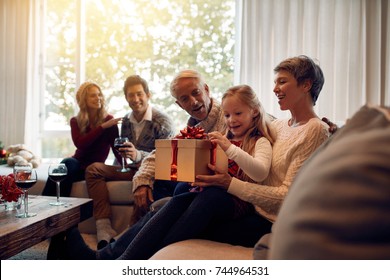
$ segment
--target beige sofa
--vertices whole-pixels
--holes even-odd
[[[156,260],[177,260],[175,259],[192,260],[210,259],[219,260],[233,260],[237,259],[246,260],[253,259],[253,248],[249,248],[205,240],[194,239],[178,242],[170,245],[157,252],[151,259]],[[133,209],[132,183],[128,181],[113,181],[107,183],[110,199],[112,211],[112,224],[114,229],[119,233],[127,228]],[[47,179],[48,163],[43,163],[37,168],[38,182],[30,189],[30,193],[34,195],[39,195],[41,194]],[[74,183],[71,194],[72,197],[79,197],[88,198],[88,193],[84,181]],[[79,224],[79,228],[82,233],[95,233],[96,230],[94,218],[93,217]],[[6,175],[12,173],[12,167],[5,165],[0,165],[0,175]]]
[[[224,243],[217,242],[206,240],[195,239],[191,239],[171,244],[163,248],[154,254],[150,259],[153,260],[253,260],[253,248],[244,247],[240,246],[236,246]]]
[[[132,181],[112,181],[107,183],[111,205],[112,213],[112,226],[118,233],[127,228],[133,209]],[[40,195],[42,192],[46,182],[49,163],[41,163],[36,170],[37,172],[38,180],[37,184],[30,189],[29,193],[33,195]],[[73,184],[71,195],[73,197],[89,198],[85,182],[84,180]],[[84,233],[96,233],[96,230],[94,218],[93,217],[79,224],[80,231]],[[13,172],[12,166],[4,165],[0,165],[0,175],[7,175]]]

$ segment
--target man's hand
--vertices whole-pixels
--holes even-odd
[[[323,117],[322,120],[323,121],[328,124],[329,128],[329,132],[332,134],[334,134],[337,130],[338,128],[339,127],[328,119],[329,118]]]
[[[125,142],[124,144],[125,146],[121,148],[119,148],[119,151],[124,158],[129,158],[133,161],[135,161],[137,156],[137,150],[134,145],[133,143],[129,142]]]
[[[134,193],[134,202],[138,207],[142,209],[147,210],[150,204],[154,201],[152,193],[152,189],[148,186],[147,185],[143,185],[143,186],[138,187]]]
[[[191,184],[193,187],[197,186],[201,187],[214,186],[218,186],[222,188],[227,190],[228,189],[231,182],[232,178],[227,172],[223,172],[216,167],[216,166],[209,164],[208,163],[208,167],[216,173],[213,175],[197,175],[196,178],[196,182],[195,182]]]

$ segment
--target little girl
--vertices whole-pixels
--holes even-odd
[[[229,159],[229,173],[236,177],[240,177],[249,181],[260,182],[264,180],[267,176],[270,168],[272,155],[272,149],[271,145],[274,141],[270,127],[270,121],[262,106],[252,88],[246,85],[241,85],[230,88],[223,96],[221,105],[224,113],[226,129],[227,133],[224,137],[220,132],[212,132],[208,134],[209,138],[212,142],[217,143],[225,152]]]
[[[270,127],[270,122],[269,118],[251,87],[247,85],[239,85],[231,88],[223,95],[221,105],[225,119],[225,135],[217,131],[208,133],[209,139],[214,143],[218,144],[226,154],[229,159],[228,172],[231,176],[236,177],[242,180],[251,182],[260,183],[267,177],[270,169],[272,156],[272,149],[271,145],[274,141]],[[252,204],[243,201],[234,196],[232,196],[237,208],[234,218],[244,215],[246,211],[252,211]],[[175,190],[175,195],[188,191],[189,187],[187,183],[179,183]]]
[[[213,142],[218,144],[225,152],[229,160],[228,173],[232,176],[245,181],[260,183],[267,177],[270,169],[272,157],[272,149],[271,145],[274,141],[270,127],[270,120],[253,90],[247,85],[239,85],[231,88],[223,95],[221,105],[224,113],[226,129],[226,135],[224,136],[219,132],[212,132],[208,134],[209,139]],[[253,211],[253,205],[232,195],[236,208],[234,218],[237,218],[243,215],[248,211]]]

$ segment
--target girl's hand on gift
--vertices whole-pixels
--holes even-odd
[[[208,164],[208,166],[211,170],[215,172],[215,174],[213,175],[197,175],[196,177],[196,181],[191,184],[193,187],[197,186],[199,187],[216,186],[220,187],[227,190],[228,189],[231,182],[232,178],[227,172],[223,172],[220,170],[214,165]]]
[[[226,138],[227,137],[223,135],[219,132],[216,131],[208,133],[208,137],[212,143],[216,143],[217,144],[221,147],[223,151],[226,151],[229,147],[231,144],[231,142]]]

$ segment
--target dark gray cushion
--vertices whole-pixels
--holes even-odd
[[[273,227],[268,258],[273,259],[390,259],[390,122],[389,111],[368,106],[364,106],[333,136],[310,157],[297,175],[282,206],[277,219]]]

